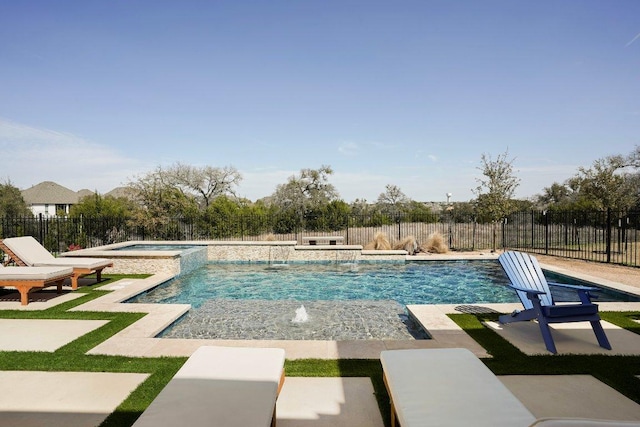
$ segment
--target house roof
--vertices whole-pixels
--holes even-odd
[[[123,198],[132,199],[133,197],[134,191],[132,188],[123,186],[121,187],[117,187],[106,193],[105,196],[110,196],[116,198]]]
[[[33,186],[28,189],[21,191],[23,198],[28,205],[39,204],[76,204],[79,199],[78,193],[73,191],[54,182],[46,181]]]
[[[87,196],[91,196],[95,194],[96,193],[88,189],[82,189],[77,192],[78,198],[78,200],[82,199],[82,198]]]

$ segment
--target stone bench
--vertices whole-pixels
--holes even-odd
[[[323,245],[321,244],[329,245],[333,245],[342,244],[344,239],[342,236],[314,236],[310,237],[303,237],[302,240],[303,244],[314,245]]]
[[[202,346],[195,351],[134,424],[135,427],[190,426],[261,427],[275,426],[275,406],[277,397],[284,381],[284,366],[285,354],[283,349],[271,348],[245,348]]]

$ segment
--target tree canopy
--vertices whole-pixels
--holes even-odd
[[[482,171],[483,178],[477,178],[479,184],[474,191],[477,196],[476,203],[476,208],[479,216],[486,218],[487,221],[495,223],[499,222],[513,211],[514,207],[513,197],[521,179],[516,177],[513,168],[513,163],[515,159],[508,159],[508,150],[505,153],[501,154],[494,160],[490,155],[482,154],[481,161],[481,166],[477,168]]]
[[[640,175],[638,171],[640,167],[640,147],[636,147],[634,151],[627,155],[615,155],[595,160],[590,167],[579,167],[577,173],[562,184],[556,182],[543,190],[543,194],[538,197],[538,203],[546,208],[557,209],[602,209],[623,210],[638,207],[640,200]]]
[[[329,176],[334,173],[331,167],[323,165],[318,169],[302,169],[299,175],[291,176],[286,183],[278,185],[272,196],[272,203],[283,210],[292,210],[302,215],[306,211],[320,207],[338,199],[339,195],[334,186],[328,182]]]
[[[29,216],[33,214],[24,200],[19,189],[12,184],[10,180],[6,180],[4,183],[0,183],[0,217],[14,217]]]

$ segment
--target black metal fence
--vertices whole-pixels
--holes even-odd
[[[531,252],[594,261],[639,266],[640,212],[588,211],[528,211],[516,212],[498,224],[480,222],[468,214],[459,216],[455,211],[417,216],[409,214],[360,216],[296,217],[281,215],[252,215],[218,216],[214,218],[165,218],[150,226],[142,226],[126,218],[82,218],[46,217],[0,218],[0,238],[28,235],[32,235],[53,253],[63,252],[74,246],[86,248],[133,240],[239,240],[248,241],[271,240],[294,240],[302,243],[304,237],[321,236],[342,236],[344,244],[365,245],[373,240],[377,233],[383,233],[391,243],[397,243],[410,236],[415,238],[419,244],[426,244],[433,235],[439,235],[451,251],[479,251],[497,248],[525,250]]]

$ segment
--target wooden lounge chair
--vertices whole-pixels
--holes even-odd
[[[244,427],[275,427],[276,416],[275,411],[276,400],[284,381],[284,366],[285,354],[283,349],[273,348],[244,348],[204,346],[197,349],[158,395],[135,423],[133,427],[206,426]]]
[[[391,427],[396,427],[397,423],[402,427],[450,426],[501,427],[529,426],[536,419],[528,410],[484,364],[469,350],[461,348],[443,349],[391,350],[381,352],[380,358],[384,374],[383,378],[391,401]]]
[[[44,266],[73,267],[72,285],[72,289],[77,289],[79,278],[89,274],[96,272],[97,282],[101,282],[101,273],[104,268],[113,266],[113,262],[108,259],[100,258],[62,257],[56,258],[31,236],[25,236],[21,237],[7,238],[0,242],[0,249],[6,253],[18,266]]]
[[[552,323],[578,322],[589,321],[592,327],[600,346],[610,350],[611,346],[601,325],[597,304],[592,304],[590,292],[597,289],[589,287],[556,283],[547,281],[535,257],[525,253],[513,251],[508,251],[499,256],[499,261],[511,283],[511,287],[515,289],[525,309],[521,311],[515,311],[511,314],[500,316],[499,321],[503,324],[520,321],[528,321],[537,319],[547,350],[555,354],[557,350],[549,326]],[[580,303],[562,304],[555,304],[548,285],[565,287],[574,290],[578,293]]]
[[[70,267],[5,267],[0,264],[0,287],[13,287],[17,289],[20,294],[21,305],[27,305],[29,300],[28,293],[35,288],[42,288],[50,286],[54,284],[57,285],[57,290],[59,294],[62,290],[62,284],[65,279],[73,277],[73,269]]]

